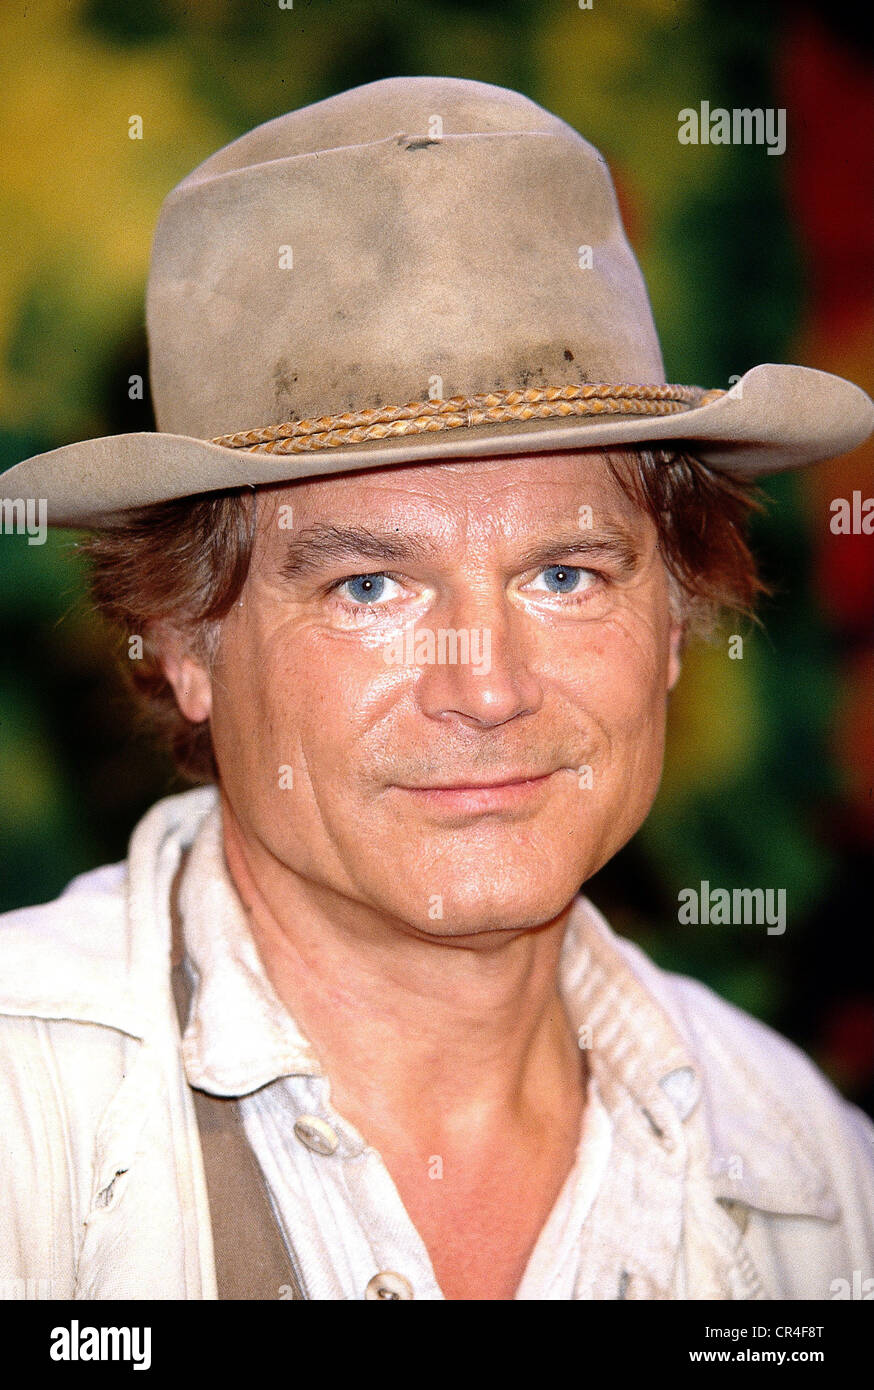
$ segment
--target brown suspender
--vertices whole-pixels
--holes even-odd
[[[263,1175],[246,1136],[236,1101],[214,1096],[191,1087],[191,1091],[199,1130],[212,1224],[218,1294],[220,1300],[251,1300],[304,1299],[268,1196]],[[173,993],[182,1031],[187,1021],[192,991],[182,958],[174,964],[172,972]],[[174,961],[182,949],[178,913],[174,910]]]

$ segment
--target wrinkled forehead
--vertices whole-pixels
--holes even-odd
[[[481,459],[383,467],[307,479],[257,490],[258,548],[280,546],[290,533],[298,534],[326,525],[394,530],[400,535],[425,531],[443,539],[529,538],[545,528],[621,529],[642,542],[653,529],[649,516],[621,485],[633,466],[633,455],[592,450],[580,450],[527,455],[498,456]]]

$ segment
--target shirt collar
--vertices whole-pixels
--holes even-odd
[[[219,800],[205,818],[192,847],[180,884],[178,902],[183,925],[186,957],[193,979],[192,1001],[182,1043],[183,1062],[190,1084],[221,1096],[242,1096],[284,1075],[322,1075],[315,1052],[274,990],[258,954],[241,901],[232,882],[224,856],[221,809]]]
[[[576,998],[594,1020],[605,1019],[607,1027],[595,1032],[592,1061],[600,1070],[602,1092],[616,1103],[624,1092],[668,1139],[676,1119],[695,1127],[701,1137],[707,1184],[714,1197],[734,1207],[745,1206],[772,1213],[816,1216],[833,1222],[841,1215],[828,1170],[780,1092],[780,1068],[759,1065],[766,1050],[770,1061],[776,1046],[791,1051],[791,1045],[696,981],[661,970],[633,943],[616,935],[590,901],[579,899],[586,921],[578,951],[567,941],[578,983]]]
[[[189,1083],[220,1095],[241,1097],[285,1075],[323,1075],[315,1051],[275,992],[262,963],[224,857],[221,808],[218,801],[205,818],[191,850],[178,893],[187,957],[193,978],[192,1002],[183,1038],[183,1055]],[[571,1025],[609,1089],[629,1093],[657,1119],[667,1102],[664,1089],[653,1089],[653,1071],[693,1084],[695,1073],[686,1053],[652,998],[637,985],[631,990],[627,971],[617,971],[618,961],[610,958],[610,929],[589,902],[580,896],[575,902],[566,931],[559,962],[559,984]]]
[[[776,1091],[758,1071],[752,1079],[738,1058],[707,1050],[707,1040],[688,1026],[688,1012],[677,999],[678,984],[704,987],[662,971],[632,943],[616,936],[602,916],[584,896],[574,901],[559,959],[559,987],[571,1025],[586,1053],[608,1113],[631,1104],[644,1116],[655,1142],[670,1150],[678,1141],[678,1127],[692,1122],[704,1131],[708,1180],[716,1197],[768,1211],[834,1218],[840,1213],[827,1175]],[[189,1083],[220,1096],[243,1096],[283,1076],[323,1076],[323,1071],[313,1048],[275,992],[264,970],[224,857],[220,801],[216,800],[193,842],[178,893],[187,954],[193,977],[192,1004],[183,1037],[183,1059]]]

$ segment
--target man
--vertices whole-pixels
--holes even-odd
[[[602,157],[565,124],[514,92],[454,79],[414,78],[373,83],[265,124],[209,158],[167,197],[155,238],[148,296],[150,370],[159,431],[77,443],[16,465],[4,490],[45,498],[54,524],[91,527],[96,600],[127,631],[134,680],[199,789],[157,803],[135,830],[126,863],[83,875],[55,902],[7,916],[0,939],[2,1276],[76,1298],[533,1299],[830,1298],[834,1280],[873,1269],[874,1129],[792,1045],[695,982],[662,972],[614,933],[578,890],[639,828],[658,789],[667,698],[679,675],[683,641],[722,605],[748,610],[759,586],[742,533],[754,475],[813,462],[854,446],[872,431],[872,403],[851,383],[797,366],[758,366],[728,393],[667,385],[648,303]]]

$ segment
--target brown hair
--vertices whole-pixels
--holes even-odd
[[[137,635],[142,641],[142,659],[123,662],[142,708],[170,748],[179,771],[192,782],[218,780],[208,721],[194,726],[179,711],[172,688],[163,673],[150,625],[164,619],[183,636],[196,656],[208,662],[214,653],[219,626],[241,593],[251,563],[256,523],[255,488],[249,487],[181,498],[117,514],[79,547],[92,563],[91,593],[97,608],[129,640]],[[765,591],[744,535],[750,513],[762,507],[752,483],[715,471],[685,452],[640,448],[607,451],[608,465],[627,496],[646,511],[658,529],[659,545],[688,632],[703,635],[712,629],[722,609],[751,617],[756,597]]]

